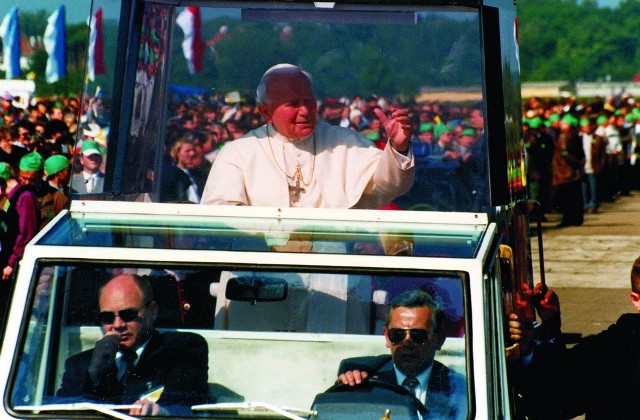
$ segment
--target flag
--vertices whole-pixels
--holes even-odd
[[[88,76],[89,80],[94,81],[96,75],[104,74],[106,71],[104,61],[104,45],[102,23],[102,8],[99,8],[94,15],[89,24],[90,30],[88,60],[87,66],[88,70]]]
[[[191,74],[202,71],[203,67],[203,55],[206,45],[201,36],[201,20],[199,7],[187,6],[178,16],[176,21],[183,31],[185,38],[182,44],[183,52],[187,61],[188,67]]]
[[[3,42],[3,51],[4,49],[3,60],[7,79],[14,79],[20,77],[21,73],[20,66],[20,43],[19,30],[18,9],[14,6],[4,18],[0,26],[0,36]]]
[[[48,18],[48,24],[44,34],[44,46],[48,56],[46,68],[46,79],[48,83],[53,83],[63,78],[66,74],[66,48],[65,9],[63,4]]]

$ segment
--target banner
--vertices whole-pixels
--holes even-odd
[[[178,16],[176,21],[183,31],[185,38],[182,44],[183,52],[188,64],[189,71],[192,75],[203,70],[203,56],[206,45],[201,36],[201,22],[200,11],[198,7],[188,6]]]
[[[14,6],[4,18],[0,26],[0,38],[2,38],[3,44],[3,61],[7,79],[13,79],[21,77],[20,62],[20,37],[19,30],[18,9]]]
[[[106,71],[104,61],[104,46],[102,22],[102,8],[99,8],[94,15],[90,22],[90,33],[88,59],[87,68],[88,66],[88,76],[89,80],[94,81],[96,75],[104,74]]]
[[[46,68],[46,82],[53,83],[63,78],[66,74],[66,39],[65,10],[64,5],[61,5],[48,19],[48,24],[44,34],[44,46],[48,56]]]

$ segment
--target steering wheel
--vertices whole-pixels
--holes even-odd
[[[363,380],[360,384],[353,385],[353,386],[339,382],[329,388],[324,392],[367,392],[374,388],[380,388],[392,391],[397,394],[415,397],[415,395],[403,387],[393,383],[375,378],[368,378]]]
[[[314,410],[318,411],[318,419],[363,419],[379,418],[383,416],[386,409],[390,409],[394,419],[418,419],[418,412],[426,413],[427,411],[423,404],[408,390],[396,384],[375,378],[369,378],[354,386],[337,383],[329,388],[323,393],[316,396],[313,406]]]

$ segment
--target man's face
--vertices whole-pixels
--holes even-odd
[[[68,167],[58,172],[56,175],[58,178],[60,183],[63,184],[67,184],[69,181],[71,177],[71,167]]]
[[[390,350],[396,367],[405,374],[410,376],[414,376],[422,372],[433,363],[435,353],[442,345],[444,340],[434,334],[434,326],[432,321],[433,313],[431,308],[427,307],[407,308],[409,307],[399,307],[392,310],[389,325],[384,330],[384,334],[386,341],[386,345]],[[424,344],[420,344],[413,341],[408,331],[403,340],[394,344],[390,339],[389,331],[393,329],[419,329],[428,331],[428,338]]]
[[[475,140],[474,136],[464,135],[458,139],[458,143],[463,147],[464,147],[468,148],[472,146]]]
[[[34,187],[34,188],[38,186],[42,178],[42,173],[35,171],[29,171],[19,170],[18,175],[18,180],[21,185]]]
[[[31,136],[31,132],[27,129],[23,127],[18,127],[17,132],[18,136],[18,140],[26,146],[30,145]]]
[[[193,162],[195,155],[195,149],[193,145],[185,143],[181,146],[177,156],[177,166],[181,168],[193,168]]]
[[[53,120],[63,120],[63,110],[60,108],[53,108],[50,115],[50,119]]]
[[[102,328],[105,335],[117,335],[121,346],[135,351],[139,346],[148,340],[153,331],[153,327],[157,314],[157,305],[154,301],[145,302],[141,292],[132,277],[128,275],[122,275],[114,278],[105,286],[100,296],[99,303],[100,312],[107,312],[114,313],[129,309],[137,310],[137,317],[127,322],[119,316],[115,316],[111,324],[102,323]]]
[[[280,134],[290,139],[297,140],[308,136],[313,133],[317,120],[317,104],[309,80],[301,73],[285,73],[272,75],[268,82],[267,93],[269,104],[260,104],[259,109],[264,118],[271,123]]]
[[[81,153],[80,162],[84,170],[88,172],[93,173],[97,172],[102,162],[102,158],[100,154],[95,153],[87,156]]]

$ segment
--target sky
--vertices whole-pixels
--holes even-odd
[[[86,22],[88,17],[91,5],[91,0],[0,0],[0,22],[13,6],[17,6],[19,13],[22,11],[33,12],[44,9],[50,14],[54,12],[61,4],[65,5],[66,19],[67,23],[79,23]],[[105,18],[112,17],[111,14],[120,12],[111,0],[94,0],[96,10],[101,4],[103,7]]]

